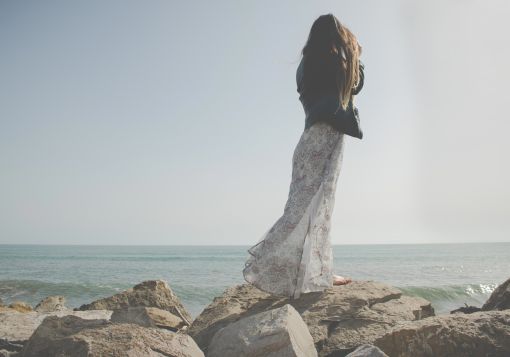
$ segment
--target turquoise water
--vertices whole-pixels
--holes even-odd
[[[34,304],[49,295],[64,295],[70,307],[75,307],[102,297],[114,294],[145,280],[162,279],[168,281],[171,287],[194,317],[227,287],[244,282],[242,270],[249,246],[47,246],[25,245],[0,245],[0,297],[4,302],[19,300]],[[407,294],[421,296],[431,301],[437,312],[447,312],[464,304],[482,305],[497,285],[510,277],[510,243],[485,243],[481,244],[385,245],[348,245],[334,246],[335,272],[355,279],[374,280],[400,287]]]

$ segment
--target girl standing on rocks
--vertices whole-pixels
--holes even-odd
[[[329,234],[337,181],[342,161],[345,134],[362,139],[357,108],[353,104],[353,97],[361,91],[364,79],[364,67],[360,60],[361,48],[355,36],[333,14],[325,14],[316,19],[312,26],[306,43],[302,51],[302,58],[296,73],[297,89],[305,114],[305,128],[294,151],[292,162],[292,178],[287,202],[283,214],[255,245],[248,249],[249,255],[243,270],[244,279],[258,288],[272,294],[296,298],[302,293],[321,291],[333,285],[349,284],[350,279],[333,274],[333,260],[331,242]]]

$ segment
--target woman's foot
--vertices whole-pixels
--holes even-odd
[[[334,275],[333,276],[333,285],[344,285],[349,283],[352,282],[352,279],[343,277],[342,276]]]

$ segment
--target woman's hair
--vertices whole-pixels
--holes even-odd
[[[359,59],[362,49],[356,38],[349,29],[340,23],[340,22],[332,13],[319,16],[314,22],[312,26],[306,43],[302,50],[302,54],[305,60],[304,67],[304,79],[305,86],[311,87],[324,88],[329,85],[336,87],[343,108],[346,109],[351,98],[351,90],[357,86],[360,80],[359,65]],[[333,79],[333,85],[331,82],[332,79],[331,66],[336,74]]]

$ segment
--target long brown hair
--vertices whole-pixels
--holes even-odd
[[[351,90],[358,85],[360,79],[359,68],[359,59],[362,49],[356,38],[351,31],[338,20],[332,13],[319,16],[314,22],[312,26],[306,43],[301,52],[305,60],[304,82],[305,86],[321,85],[317,82],[322,80],[322,88],[327,82],[331,83],[331,72],[325,74],[325,70],[330,68],[329,64],[333,65],[336,75],[334,81],[343,108],[346,109],[351,98]],[[329,75],[330,78],[319,75],[319,73]]]

